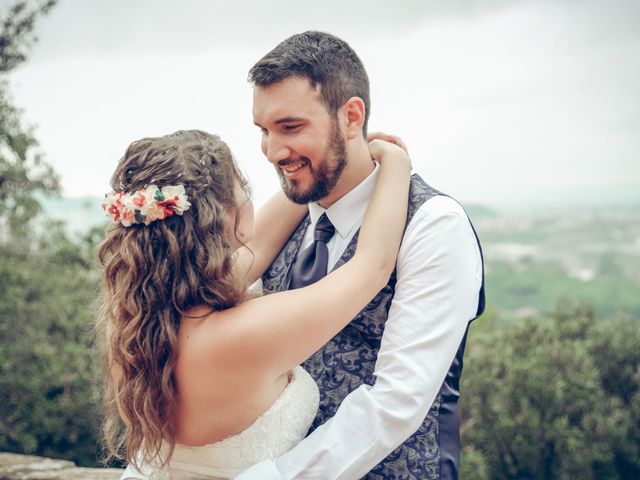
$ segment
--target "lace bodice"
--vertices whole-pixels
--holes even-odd
[[[319,400],[318,389],[314,380],[301,366],[293,369],[291,381],[273,405],[251,425],[242,432],[215,443],[198,447],[189,447],[177,444],[169,465],[162,469],[150,469],[147,478],[168,479],[193,479],[197,478],[220,479],[232,478],[256,463],[269,458],[274,458],[289,450],[303,439],[315,416]],[[121,478],[136,478],[127,476]]]

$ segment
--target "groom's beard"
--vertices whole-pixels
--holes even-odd
[[[321,160],[314,166],[308,157],[301,157],[301,160],[305,161],[313,180],[310,186],[304,191],[298,181],[287,179],[282,173],[280,169],[277,169],[280,179],[282,190],[289,199],[298,204],[304,204],[320,200],[328,195],[338,182],[347,163],[346,156],[346,142],[341,136],[335,123],[332,128],[332,132],[326,149]]]

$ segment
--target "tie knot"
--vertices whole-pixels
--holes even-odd
[[[325,243],[329,241],[335,232],[335,228],[328,218],[326,214],[322,214],[317,223],[314,230],[314,237],[315,241],[319,241]]]

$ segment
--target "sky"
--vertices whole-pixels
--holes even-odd
[[[16,105],[24,109],[24,119],[36,127],[35,133],[47,158],[61,175],[65,196],[102,196],[109,188],[109,180],[117,162],[131,142],[142,137],[163,135],[181,129],[195,128],[217,133],[228,143],[252,185],[255,204],[261,205],[279,186],[275,172],[260,152],[260,134],[252,119],[252,89],[246,78],[249,67],[278,43],[292,34],[310,29],[327,31],[346,39],[361,57],[370,76],[372,104],[369,131],[381,130],[400,135],[408,145],[415,169],[428,183],[466,203],[482,204],[506,210],[581,205],[595,206],[640,204],[640,2],[633,0],[510,0],[431,1],[427,0],[304,1],[132,0],[63,0],[37,24],[38,43],[32,48],[29,60],[10,75]],[[9,2],[2,0],[3,12]]]

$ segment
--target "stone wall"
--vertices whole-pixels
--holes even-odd
[[[42,457],[9,453],[0,453],[0,480],[117,480],[121,474],[123,470],[115,469],[85,468],[76,466],[74,462],[70,461],[53,459]]]

